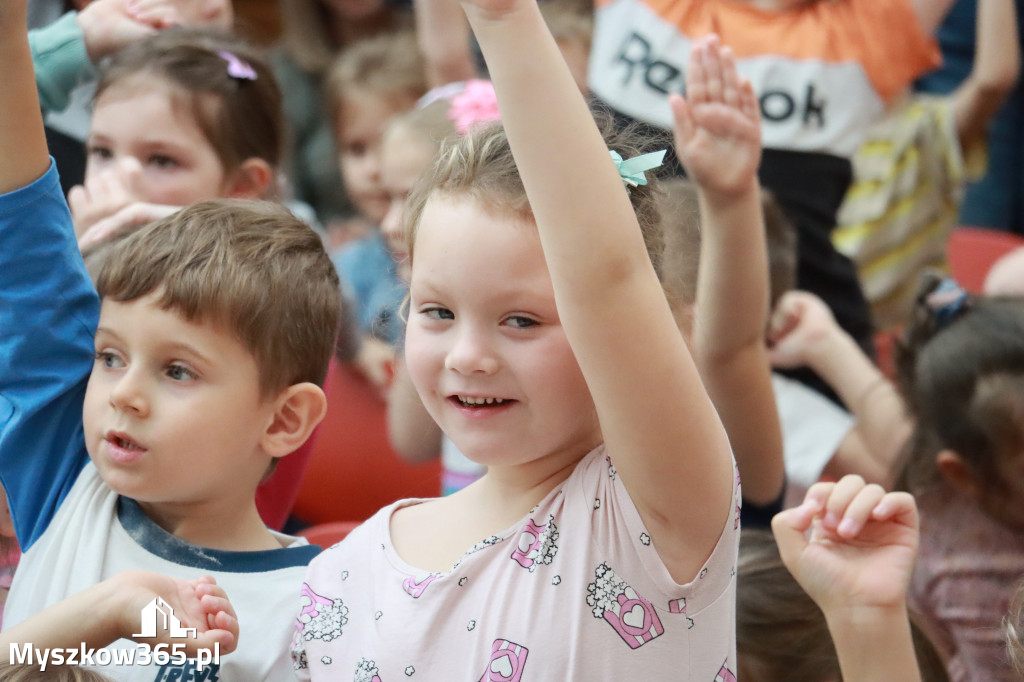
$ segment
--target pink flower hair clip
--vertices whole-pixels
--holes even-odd
[[[448,113],[448,118],[453,121],[455,129],[460,135],[464,135],[475,125],[488,122],[501,120],[493,84],[487,80],[476,79],[465,82],[463,89],[450,97],[450,107]]]
[[[230,51],[222,50],[216,54],[227,63],[227,72],[230,77],[239,80],[248,80],[253,81],[257,80],[257,74],[254,68],[248,63]]]

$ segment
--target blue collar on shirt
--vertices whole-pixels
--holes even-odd
[[[120,495],[117,502],[118,517],[122,526],[132,539],[148,552],[179,565],[209,571],[244,573],[256,573],[301,566],[306,566],[322,549],[313,545],[304,545],[271,550],[249,551],[234,551],[205,548],[185,541],[167,532],[148,517],[136,501]]]

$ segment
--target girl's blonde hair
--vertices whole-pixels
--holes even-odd
[[[530,221],[534,218],[503,127],[497,123],[476,127],[464,136],[446,138],[433,167],[423,174],[408,198],[404,215],[406,241],[409,257],[413,263],[416,233],[427,201],[436,194],[468,197],[497,212]],[[649,256],[660,279],[663,238],[656,198],[658,194],[655,173],[647,172],[649,184],[631,188],[629,196],[642,232]],[[610,116],[602,112],[595,115],[609,148],[616,151],[625,159],[651,151],[654,146],[651,138],[639,136],[633,128],[617,131]]]
[[[331,66],[325,80],[324,93],[331,122],[336,128],[346,99],[356,94],[379,96],[390,101],[400,102],[409,101],[409,106],[427,92],[427,82],[421,54],[415,34],[411,31],[397,31],[360,41],[340,54]]]

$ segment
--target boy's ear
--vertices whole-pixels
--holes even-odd
[[[977,498],[979,493],[978,481],[974,473],[962,458],[955,452],[951,450],[943,450],[936,457],[936,464],[943,477],[957,490],[973,498]]]
[[[262,435],[260,442],[264,452],[272,457],[282,457],[298,449],[307,439],[326,414],[327,405],[324,391],[313,383],[304,382],[292,385],[283,390],[276,400],[272,420]]]
[[[273,171],[268,162],[259,158],[252,157],[245,160],[228,180],[228,184],[225,190],[225,195],[232,198],[258,199],[263,197],[273,180]]]

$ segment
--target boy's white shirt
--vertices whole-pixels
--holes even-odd
[[[293,678],[287,648],[293,629],[292,613],[297,611],[299,590],[306,569],[304,565],[257,572],[217,571],[208,569],[208,562],[217,554],[176,539],[147,518],[126,530],[118,516],[118,495],[105,484],[90,461],[84,468],[45,532],[22,557],[4,611],[4,625],[10,627],[54,603],[127,569],[146,570],[185,579],[211,574],[228,594],[242,627],[236,652],[222,656],[219,670],[197,674],[194,679],[231,681],[285,680]],[[117,680],[167,680],[159,665],[135,666],[97,668],[100,672]],[[175,562],[147,550],[140,543],[176,544],[182,551]],[[283,546],[293,547],[307,544],[305,540],[274,533]],[[121,639],[107,648],[136,648],[136,643]],[[189,561],[207,562],[203,568],[191,568]]]

